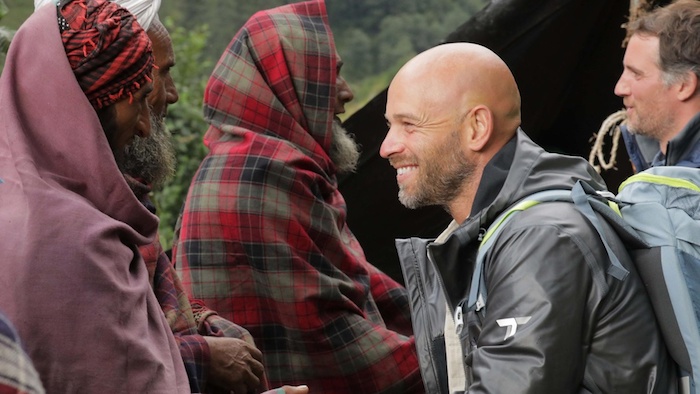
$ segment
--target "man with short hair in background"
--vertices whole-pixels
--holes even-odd
[[[623,135],[629,156],[637,173],[653,166],[671,166],[700,167],[700,2],[693,0],[679,0],[667,6],[656,9],[630,22],[627,27],[630,36],[623,61],[624,70],[615,87],[614,93],[621,97],[626,108],[626,123],[623,127]],[[644,149],[651,140],[653,144],[651,149]]]

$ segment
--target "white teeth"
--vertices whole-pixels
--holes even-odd
[[[418,167],[413,166],[409,166],[411,167],[401,167],[397,169],[397,174],[400,175],[404,174],[417,168]]]

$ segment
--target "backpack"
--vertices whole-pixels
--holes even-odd
[[[487,230],[480,244],[467,303],[467,309],[485,315],[487,296],[483,273],[484,257],[505,224],[520,212],[540,203],[556,201],[572,202],[597,230],[610,258],[607,273],[622,281],[627,273],[607,243],[599,220],[604,220],[611,225],[625,245],[649,294],[662,334],[670,354],[679,367],[681,374],[680,393],[700,394],[700,169],[670,166],[651,168],[630,177],[620,185],[618,196],[614,197],[608,192],[598,192],[580,180],[571,190],[550,190],[527,196],[503,212]]]

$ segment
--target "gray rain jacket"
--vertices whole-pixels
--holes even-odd
[[[675,393],[675,367],[667,354],[646,291],[619,238],[607,227],[608,241],[630,274],[622,281],[606,274],[609,260],[597,232],[570,202],[548,202],[529,208],[505,225],[485,259],[484,272],[488,297],[484,319],[471,310],[464,313],[465,328],[459,336],[464,351],[468,393]],[[498,215],[520,199],[542,190],[571,188],[580,178],[598,189],[605,189],[604,182],[583,159],[546,152],[519,130],[516,136],[492,159],[484,170],[470,217],[441,244],[415,238],[396,241],[402,268],[412,304],[411,309],[417,348],[427,393],[448,393],[444,337],[446,300],[452,310],[466,304],[472,272],[481,236]],[[519,321],[515,328],[503,323]]]

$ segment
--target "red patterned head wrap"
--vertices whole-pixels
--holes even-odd
[[[68,59],[80,86],[94,108],[99,109],[110,105],[127,97],[132,98],[134,93],[151,80],[153,61],[151,44],[146,32],[141,28],[134,16],[125,9],[107,0],[73,0],[59,4],[58,18],[63,43]]]

